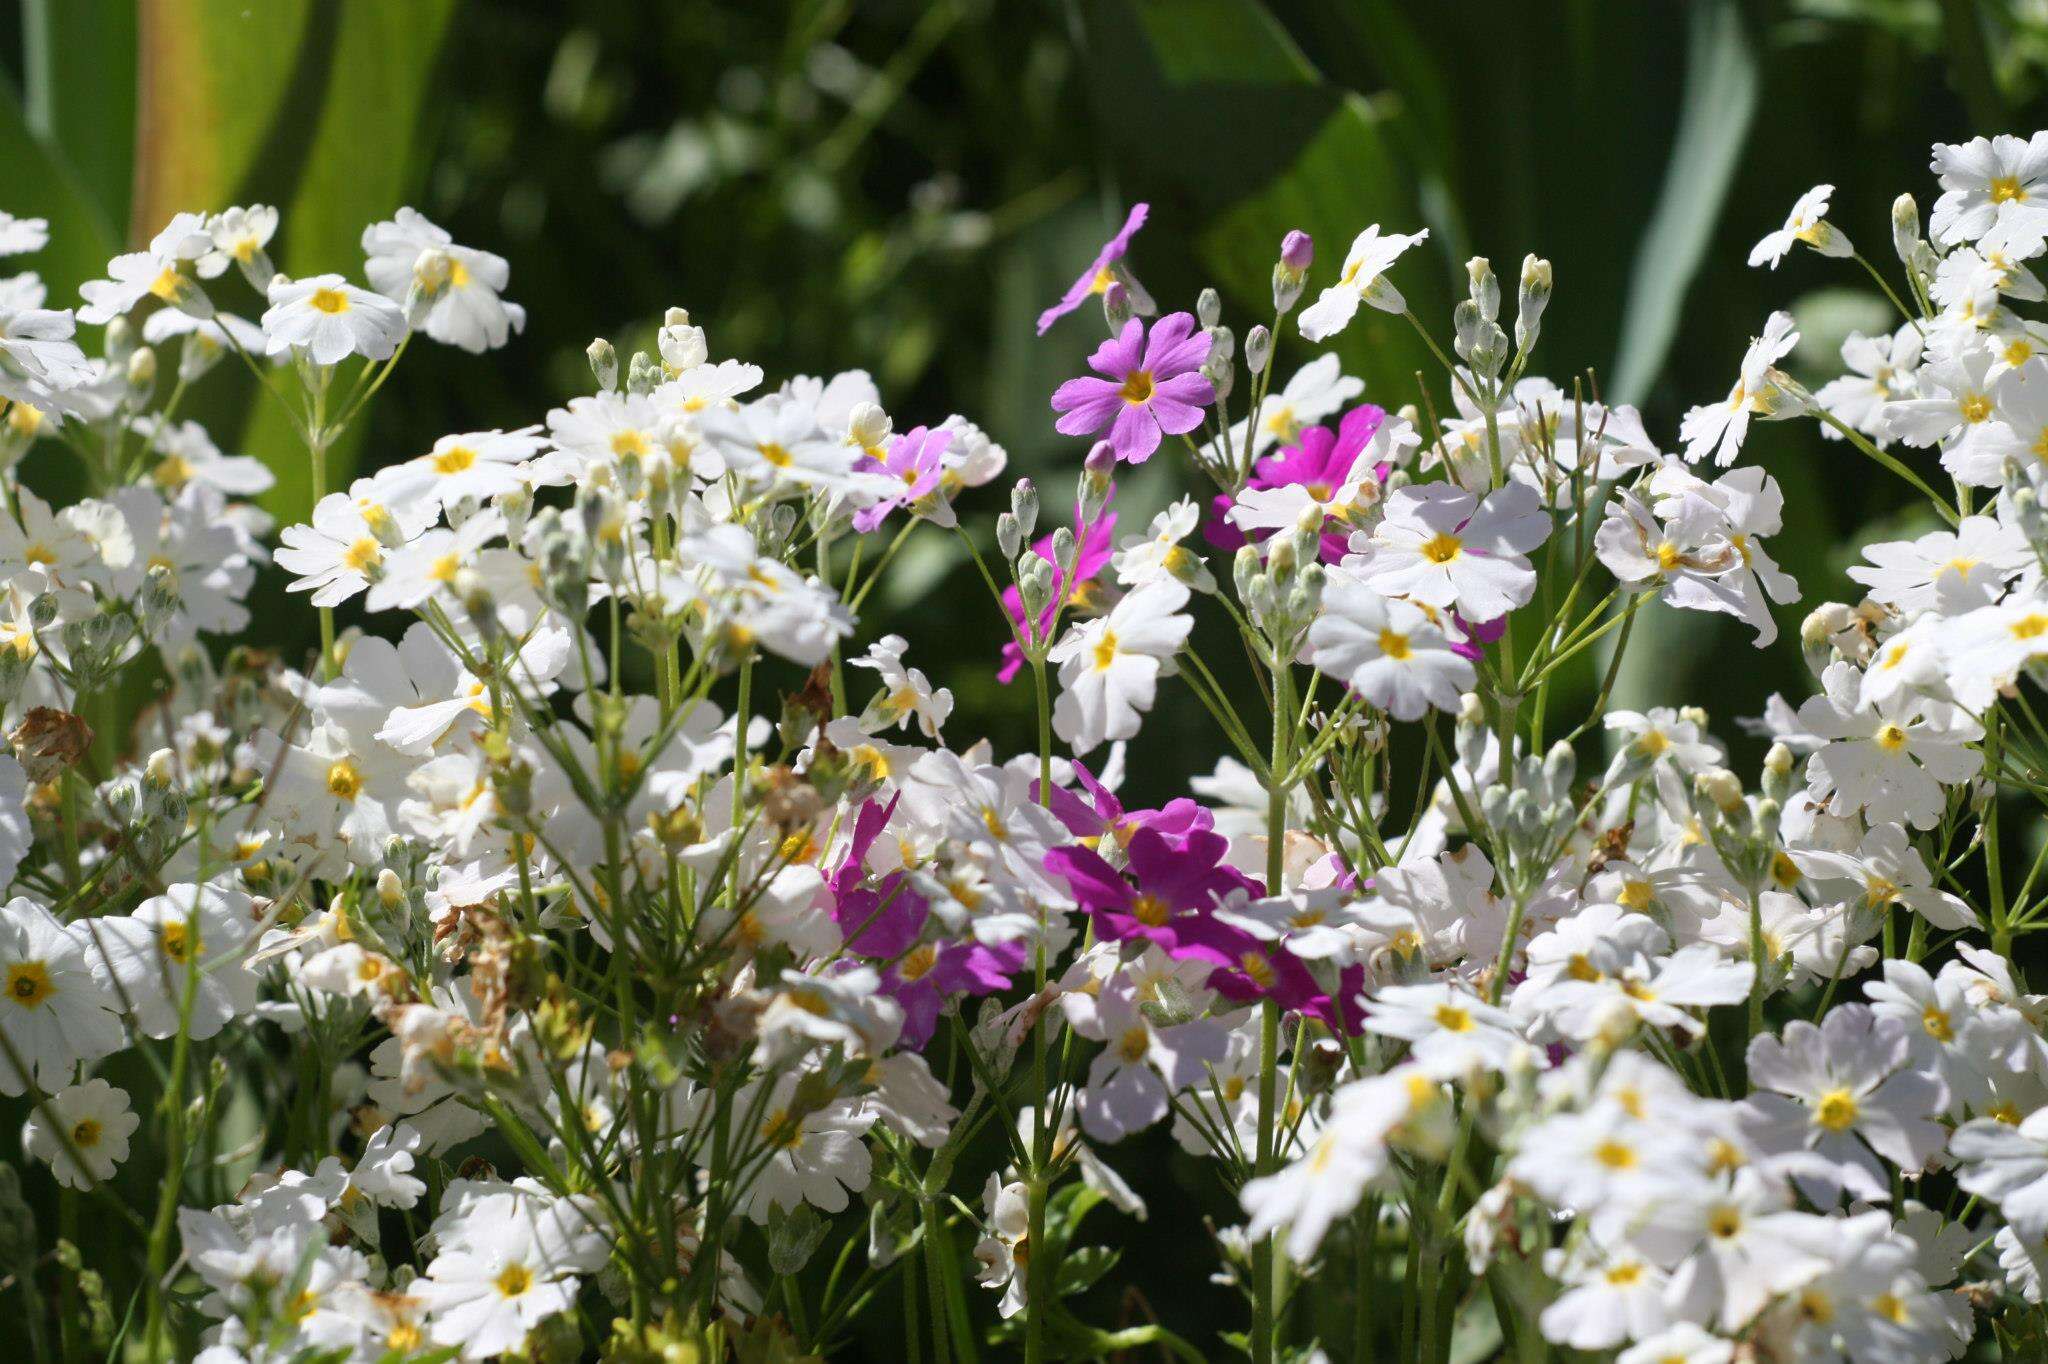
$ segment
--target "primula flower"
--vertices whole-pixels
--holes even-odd
[[[1731,465],[1741,450],[1752,415],[1769,415],[1779,402],[1779,390],[1771,377],[1775,364],[1792,350],[1799,340],[1790,314],[1782,311],[1771,314],[1760,337],[1752,339],[1743,359],[1738,379],[1724,403],[1696,406],[1686,413],[1679,433],[1685,444],[1684,459],[1692,464],[1712,455],[1720,466]]]
[[[1165,578],[1134,590],[1103,617],[1075,625],[1047,654],[1048,660],[1059,665],[1061,691],[1052,716],[1053,729],[1079,755],[1109,740],[1127,740],[1136,737],[1142,716],[1152,708],[1160,672],[1184,644],[1192,627],[1192,617],[1179,613],[1189,600],[1188,588]]]
[[[1933,239],[1944,245],[1979,241],[2021,257],[2037,253],[2048,226],[2048,132],[2037,132],[2029,140],[2010,135],[1976,138],[1964,144],[1934,144],[1931,170],[1937,175],[1944,191],[1935,204],[1928,224]]]
[[[1761,239],[1751,251],[1747,263],[1752,267],[1768,264],[1773,271],[1795,244],[1803,242],[1824,256],[1845,257],[1853,254],[1853,247],[1848,238],[1825,219],[1834,186],[1823,184],[1810,189],[1798,199],[1782,227]]]
[[[1403,296],[1385,277],[1385,273],[1404,252],[1428,238],[1427,228],[1411,235],[1392,234],[1382,237],[1377,223],[1367,227],[1354,240],[1348,252],[1338,281],[1323,290],[1316,301],[1302,312],[1299,324],[1303,338],[1316,342],[1326,340],[1348,326],[1361,303],[1392,313],[1401,313],[1407,307]]]
[[[1100,249],[1090,267],[1079,276],[1058,302],[1043,311],[1037,321],[1037,334],[1043,336],[1058,319],[1078,309],[1087,298],[1104,294],[1112,283],[1120,282],[1133,292],[1134,303],[1150,304],[1122,262],[1132,238],[1145,222],[1149,211],[1148,203],[1139,202],[1132,207],[1123,225]],[[1149,306],[1137,306],[1136,311],[1146,315],[1152,310]]]
[[[919,426],[893,440],[878,463],[878,470],[892,477],[892,483],[879,499],[855,512],[852,518],[854,528],[864,534],[876,530],[893,510],[904,507],[946,529],[957,523],[953,510],[941,491],[944,471],[944,457],[953,437],[948,429]]]
[[[1158,320],[1148,332],[1142,319],[1128,319],[1119,335],[1104,342],[1087,361],[1100,377],[1083,377],[1067,381],[1053,394],[1052,407],[1062,414],[1055,425],[1060,434],[1091,437],[1105,431],[1118,460],[1142,464],[1156,451],[1164,435],[1183,435],[1201,425],[1203,410],[1215,401],[1214,385],[1200,372],[1212,344],[1190,313],[1176,312]]]
[[[98,1077],[64,1088],[31,1110],[21,1133],[26,1154],[47,1163],[60,1185],[85,1191],[111,1178],[119,1164],[128,1158],[130,1140],[141,1120],[131,1109],[128,1094]]]
[[[1483,502],[1451,483],[1433,482],[1399,489],[1387,501],[1383,518],[1371,532],[1353,537],[1356,556],[1345,560],[1346,567],[1379,593],[1438,608],[1456,608],[1463,618],[1490,622],[1527,603],[1535,593],[1536,573],[1524,555],[1542,544],[1551,532],[1551,519],[1527,485],[1514,483],[1490,493]]]
[[[1292,529],[1301,524],[1302,514],[1312,509],[1325,519],[1340,522],[1322,536],[1322,558],[1327,564],[1342,561],[1350,533],[1380,501],[1381,482],[1387,470],[1362,462],[1387,418],[1383,409],[1366,403],[1347,411],[1335,432],[1323,425],[1303,428],[1296,441],[1260,461],[1235,502],[1219,495],[1214,506],[1227,517],[1228,527],[1213,528],[1208,537],[1224,549],[1243,543],[1246,532],[1262,540],[1270,532]]]
[[[1176,956],[1195,956],[1222,966],[1230,963],[1212,940],[1199,932],[1221,899],[1233,891],[1254,892],[1257,885],[1225,862],[1229,841],[1209,830],[1192,830],[1179,838],[1143,827],[1131,835],[1126,846],[1128,879],[1091,848],[1074,844],[1053,849],[1046,857],[1046,868],[1066,881],[1080,907],[1092,916],[1098,936],[1108,942],[1143,939]]]
[[[1429,708],[1456,711],[1462,694],[1475,680],[1473,664],[1455,651],[1446,633],[1415,605],[1386,597],[1348,570],[1332,569],[1324,587],[1322,610],[1308,630],[1311,656],[1317,667],[1337,678],[1397,720],[1418,720]]]
[[[44,1090],[57,1089],[69,1080],[77,1062],[106,1055],[122,1045],[122,1029],[114,1011],[117,1005],[104,964],[84,942],[82,933],[59,922],[48,910],[24,896],[0,905],[0,1035],[6,1038],[9,1052],[0,1054],[0,1095],[19,1096],[31,1081]],[[29,1071],[24,1075],[12,1058]]]
[[[313,364],[330,367],[355,354],[373,362],[389,359],[408,330],[403,312],[387,298],[348,283],[337,273],[296,280],[282,275],[273,277],[268,290],[269,307],[261,318],[266,354],[279,355],[292,350],[302,351]]]

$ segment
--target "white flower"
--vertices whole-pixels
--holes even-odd
[[[1538,1322],[1545,1340],[1577,1350],[1608,1350],[1628,1341],[1652,1337],[1670,1323],[1671,1315],[1665,1303],[1668,1280],[1664,1270],[1627,1245],[1606,1248],[1586,1240],[1575,1251],[1553,1250],[1545,1254],[1546,1267],[1564,1289],[1543,1311]]]
[[[1079,755],[1107,741],[1131,739],[1138,734],[1141,717],[1152,707],[1161,670],[1184,643],[1192,626],[1192,617],[1179,613],[1189,600],[1189,590],[1177,581],[1162,579],[1129,593],[1106,616],[1073,626],[1048,654],[1049,660],[1059,664],[1062,689],[1053,714],[1053,728]]]
[[[31,1081],[46,1091],[65,1084],[77,1062],[105,1056],[122,1045],[122,1035],[104,968],[82,942],[79,933],[56,920],[47,909],[28,898],[18,897],[0,906],[0,1032],[9,1048],[0,1054],[0,1094],[18,1096]]]
[[[1799,339],[1790,314],[1782,311],[1771,314],[1761,335],[1751,341],[1743,359],[1738,380],[1723,403],[1694,407],[1684,416],[1680,434],[1685,443],[1684,460],[1693,464],[1712,455],[1720,466],[1732,465],[1745,439],[1751,416],[1771,413],[1781,397],[1771,376],[1776,363],[1790,352]]]
[[[1942,787],[1969,781],[1982,767],[1983,755],[1970,746],[1983,736],[1982,727],[1952,704],[1907,694],[1867,707],[1861,704],[1859,674],[1851,664],[1836,662],[1822,674],[1823,695],[1808,698],[1799,711],[1802,726],[1827,742],[1808,762],[1809,786],[1834,814],[1849,814],[1861,809],[1872,824],[1905,821],[1925,830],[1939,822],[1947,801]]]
[[[42,218],[20,218],[0,210],[0,257],[40,251],[48,243],[48,221]]]
[[[527,485],[528,477],[521,466],[545,449],[547,441],[538,435],[538,426],[509,432],[498,430],[447,435],[438,439],[429,453],[380,471],[374,478],[386,501],[394,507],[410,507],[418,501],[436,508],[456,506],[466,498],[480,504],[499,494],[519,490]]]
[[[389,359],[407,332],[405,316],[388,298],[350,284],[337,273],[297,280],[281,275],[273,277],[267,290],[269,306],[261,318],[266,354],[277,355],[296,349],[316,365],[331,366],[355,354],[374,362]]]
[[[1990,350],[1974,345],[1955,355],[1931,360],[1918,371],[1916,394],[1884,405],[1881,416],[1889,433],[1916,449],[1941,444],[1943,465],[1953,476],[1995,487],[2000,481],[1995,461],[1987,459],[1985,452],[1995,433],[1991,420],[1997,413],[1998,401],[1989,370],[1993,360]]]
[[[850,665],[875,671],[883,688],[861,713],[862,728],[871,734],[905,726],[914,718],[925,737],[936,739],[953,708],[953,695],[948,688],[933,688],[924,673],[903,663],[908,644],[900,635],[889,635],[876,642],[865,656],[850,660]]]
[[[1276,1172],[1246,1182],[1241,1201],[1250,1218],[1246,1233],[1256,1239],[1286,1228],[1285,1247],[1291,1258],[1304,1263],[1311,1259],[1332,1225],[1350,1213],[1368,1188],[1389,1168],[1390,1143],[1398,1137],[1413,1145],[1439,1149],[1451,1105],[1438,1080],[1419,1066],[1402,1064],[1383,1074],[1347,1083],[1332,1096],[1329,1113],[1300,1156]]]
[[[1094,1140],[1113,1143],[1166,1117],[1171,1095],[1200,1082],[1208,1066],[1223,1060],[1227,1037],[1216,1023],[1203,1019],[1167,1026],[1157,1025],[1142,1012],[1135,991],[1127,979],[1103,987],[1092,1015],[1075,1025],[1079,1033],[1104,1045],[1091,1064],[1087,1085],[1080,1097],[1079,1111],[1082,1128]]]
[[[849,1204],[849,1193],[859,1193],[869,1185],[873,1161],[863,1139],[876,1120],[874,1111],[854,1100],[836,1099],[815,1110],[791,1112],[798,1093],[798,1076],[786,1073],[753,1082],[740,1090],[735,1112],[763,1114],[755,1132],[735,1135],[752,1159],[767,1158],[745,1196],[741,1210],[755,1222],[765,1223],[774,1210],[789,1211],[806,1202],[828,1214],[842,1212]],[[687,1106],[689,1121],[706,1097],[700,1091]],[[709,1161],[709,1147],[699,1146],[698,1160]]]
[[[1958,1183],[1966,1191],[1991,1201],[2017,1234],[2031,1246],[2048,1240],[2048,1107],[2036,1110],[2016,1126],[1993,1118],[1976,1118],[1958,1127],[1948,1140],[1949,1151],[1958,1163]]]
[[[1854,253],[1848,238],[1826,220],[1833,185],[1822,184],[1814,187],[1800,196],[1781,228],[1763,237],[1750,252],[1747,263],[1752,267],[1767,264],[1774,270],[1795,244],[1803,242],[1824,256],[1845,257]]]
[[[1615,1364],[1732,1364],[1736,1347],[1734,1342],[1711,1334],[1697,1324],[1681,1322],[1654,1336],[1647,1338],[1619,1355]]]
[[[1391,986],[1364,1000],[1367,1015],[1363,1026],[1370,1032],[1410,1041],[1412,1058],[1428,1073],[1446,1079],[1463,1078],[1475,1069],[1498,1070],[1506,1066],[1512,1056],[1529,1050],[1512,1016],[1461,987],[1445,984]]]
[[[1383,275],[1405,251],[1427,239],[1428,229],[1410,235],[1392,234],[1382,237],[1377,223],[1367,227],[1352,241],[1339,280],[1322,291],[1315,303],[1302,311],[1299,323],[1302,336],[1311,341],[1322,341],[1342,331],[1352,320],[1361,302],[1387,312],[1400,313],[1406,308],[1404,297]]]
[[[1423,605],[1456,610],[1467,620],[1488,623],[1529,602],[1538,580],[1525,555],[1547,539],[1552,526],[1533,489],[1515,482],[1488,495],[1483,503],[1453,483],[1433,482],[1399,489],[1387,499],[1383,520],[1369,535],[1357,535],[1344,565],[1383,596],[1402,597]]]
[[[990,1172],[984,1190],[984,1225],[986,1233],[974,1248],[977,1281],[986,1287],[1004,1290],[997,1310],[1005,1320],[1026,1308],[1029,1258],[1029,1189],[1021,1182],[1005,1183],[997,1173]]]
[[[1762,1149],[1779,1159],[1801,1187],[1822,1207],[1833,1203],[1843,1189],[1867,1201],[1886,1201],[1891,1193],[1880,1157],[1915,1175],[1942,1146],[1945,1131],[1932,1119],[1945,1106],[1946,1096],[1939,1079],[1909,1068],[1913,1049],[1905,1027],[1898,1018],[1881,1016],[1866,1005],[1851,1002],[1831,1009],[1819,1027],[1800,1019],[1787,1024],[1781,1037],[1754,1037],[1747,1052],[1750,1082],[1757,1090],[1743,1103],[1745,1128]]]
[[[1183,543],[1198,527],[1202,512],[1192,498],[1182,498],[1156,516],[1145,534],[1126,538],[1111,559],[1119,582],[1130,588],[1167,578],[1180,582],[1196,593],[1213,593],[1216,589],[1215,579],[1200,554]]]
[[[200,278],[217,278],[232,265],[239,266],[253,287],[265,290],[274,271],[265,250],[278,228],[279,216],[276,208],[259,204],[246,207],[234,206],[208,218],[205,225],[211,248],[197,259],[196,270]]]
[[[393,219],[365,227],[360,244],[366,254],[365,273],[373,288],[393,302],[405,306],[416,286],[427,310],[418,325],[431,339],[476,353],[503,346],[511,332],[523,331],[526,315],[522,306],[505,302],[499,297],[509,281],[509,264],[499,255],[454,244],[448,233],[409,207],[401,207]]]
[[[1964,144],[1934,144],[1931,167],[1945,190],[1933,207],[1929,224],[1932,238],[1943,245],[1977,241],[2024,256],[2036,252],[2048,227],[2042,216],[2048,209],[2048,133],[2037,133],[2028,141],[2011,135],[1978,137]]]
[[[1320,610],[1309,631],[1310,658],[1316,666],[1344,683],[1397,720],[1418,720],[1430,707],[1455,712],[1463,692],[1471,687],[1476,676],[1471,662],[1454,651],[1448,637],[1418,606],[1385,597],[1345,568],[1327,574]]]
[[[127,313],[146,296],[205,317],[213,312],[210,302],[185,271],[210,248],[211,242],[200,214],[179,213],[152,241],[147,250],[119,255],[109,262],[107,279],[84,282],[79,291],[87,304],[78,311],[78,320],[93,325],[103,325]]]
[[[256,925],[248,895],[209,883],[173,885],[166,894],[146,900],[127,916],[104,916],[81,921],[75,928],[104,960],[137,1030],[149,1037],[167,1038],[178,1034],[182,1022],[194,1040],[209,1038],[254,1009],[259,981],[244,964]]]
[[[452,1186],[435,1229],[443,1248],[409,1290],[427,1308],[434,1343],[456,1347],[464,1359],[488,1359],[520,1346],[530,1330],[548,1318],[574,1307],[580,1274],[596,1271],[608,1257],[603,1238],[591,1234],[587,1213],[574,1204],[549,1204],[540,1198],[509,1193],[486,1193],[459,1207],[453,1218],[447,1209],[456,1192]]]
[[[1850,372],[1823,385],[1814,395],[1818,405],[1848,426],[1882,443],[1892,438],[1883,414],[1889,401],[1912,396],[1925,342],[1920,329],[1909,321],[1889,336],[1868,337],[1854,332],[1842,342],[1841,357]],[[1824,439],[1841,440],[1846,438],[1833,427],[1822,423],[1818,430]]]
[[[129,1153],[129,1140],[141,1121],[131,1110],[128,1094],[98,1077],[64,1089],[32,1108],[23,1128],[22,1141],[27,1154],[48,1163],[59,1184],[82,1191],[109,1179]]]

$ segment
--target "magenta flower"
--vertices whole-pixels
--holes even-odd
[[[1071,834],[1096,846],[1106,837],[1120,847],[1127,847],[1132,836],[1143,828],[1174,838],[1183,838],[1193,831],[1213,829],[1213,816],[1209,810],[1187,797],[1176,798],[1162,808],[1127,811],[1115,793],[1103,786],[1082,762],[1072,762],[1075,779],[1087,796],[1066,787],[1054,786],[1046,806]],[[1041,799],[1037,781],[1031,787],[1033,800]]]
[[[1135,317],[1127,321],[1120,334],[1104,342],[1087,361],[1099,377],[1085,376],[1067,381],[1053,394],[1052,407],[1063,414],[1055,424],[1060,434],[1091,437],[1106,430],[1108,441],[1119,461],[1142,464],[1157,449],[1164,435],[1181,435],[1201,425],[1202,409],[1215,401],[1214,387],[1200,371],[1212,344],[1190,313],[1177,312],[1160,319],[1147,334],[1144,322]]]
[[[1362,403],[1344,414],[1334,432],[1327,425],[1302,429],[1297,441],[1256,462],[1246,487],[1258,489],[1298,485],[1313,488],[1319,501],[1352,477],[1354,467],[1380,430],[1386,416],[1382,407]],[[1212,501],[1210,518],[1204,529],[1205,538],[1220,548],[1234,550],[1245,542],[1244,533],[1226,519],[1234,500],[1228,495],[1219,495]],[[1348,551],[1348,535],[1325,534],[1321,554],[1327,563],[1338,563]],[[1374,476],[1384,479],[1388,470],[1376,467]]]
[[[931,429],[921,425],[893,440],[879,462],[879,471],[895,476],[898,486],[876,503],[855,512],[852,518],[855,529],[862,533],[872,532],[897,508],[916,504],[939,490],[943,475],[943,457],[950,445],[953,432],[946,429]],[[931,518],[943,525],[951,522],[949,506],[947,516]]]
[[[1196,956],[1222,967],[1231,963],[1213,943],[1212,929],[1230,932],[1211,918],[1216,902],[1234,889],[1260,894],[1260,885],[1224,862],[1229,840],[1210,830],[1195,830],[1175,839],[1151,829],[1140,829],[1129,839],[1127,872],[1120,872],[1092,849],[1077,844],[1053,849],[1045,856],[1047,870],[1066,879],[1078,904],[1090,912],[1098,937],[1105,941],[1146,939],[1177,957]]]
[[[1115,280],[1115,266],[1126,253],[1130,240],[1144,223],[1148,213],[1148,204],[1140,202],[1132,207],[1122,228],[1104,244],[1089,269],[1079,276],[1058,302],[1042,312],[1037,322],[1037,334],[1043,336],[1058,319],[1076,310],[1086,298],[1104,293]]]
[[[1052,627],[1054,615],[1063,599],[1071,606],[1085,606],[1095,578],[1112,557],[1116,513],[1110,512],[1092,525],[1079,526],[1079,551],[1071,586],[1054,558],[1051,534],[1041,538],[1032,545],[1032,552],[1055,566],[1054,591],[1037,621],[1026,624],[1021,592],[1014,586],[1004,589],[1003,605],[1013,623],[1027,632],[1027,637],[1037,644],[1045,641]],[[1024,666],[1023,652],[1014,641],[1004,645],[997,679],[1007,686]]]

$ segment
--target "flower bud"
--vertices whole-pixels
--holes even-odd
[[[1891,227],[1894,250],[1900,260],[1909,270],[1913,269],[1922,239],[1919,211],[1914,197],[1910,193],[1898,195],[1891,208]]]
[[[708,344],[703,328],[690,325],[688,311],[680,308],[670,308],[665,316],[664,323],[657,335],[657,347],[663,364],[670,373],[680,375],[708,361]]]
[[[154,389],[158,373],[157,357],[154,348],[144,345],[130,355],[126,367],[126,382],[139,400],[145,401]]]
[[[1130,290],[1120,279],[1109,284],[1102,297],[1105,317],[1111,332],[1120,332],[1133,315],[1134,305]]]
[[[618,378],[618,358],[614,346],[606,339],[601,337],[593,340],[586,349],[586,356],[593,375],[601,390],[608,393],[616,391]]]
[[[1219,292],[1213,287],[1205,287],[1199,293],[1196,307],[1197,319],[1203,328],[1214,328],[1219,324],[1221,313],[1221,302]]]
[[[1057,564],[1062,573],[1071,576],[1078,562],[1079,546],[1072,530],[1066,527],[1060,527],[1054,533],[1052,542],[1053,562]]]
[[[1037,621],[1051,603],[1054,586],[1054,565],[1036,554],[1024,557],[1019,573],[1019,588],[1024,606],[1028,632],[1036,628]]]
[[[1469,296],[1482,317],[1490,323],[1497,317],[1500,299],[1500,293],[1498,281],[1488,259],[1475,256],[1467,262]]]
[[[1541,319],[1553,291],[1553,272],[1551,263],[1530,254],[1525,257],[1520,278],[1515,339],[1519,351],[1526,352],[1533,348],[1540,334]]]
[[[1040,501],[1038,492],[1033,481],[1028,478],[1021,478],[1013,487],[1011,495],[1011,511],[1017,522],[1020,538],[1027,539],[1034,533],[1040,510]]]
[[[1255,325],[1248,334],[1245,343],[1245,360],[1249,372],[1255,376],[1261,375],[1265,372],[1272,354],[1272,334],[1265,325]]]
[[[1279,258],[1272,273],[1272,291],[1276,312],[1284,314],[1292,309],[1304,290],[1308,271],[1313,261],[1314,251],[1312,237],[1304,231],[1294,230],[1287,233],[1283,240]]]
[[[1743,794],[1740,780],[1731,772],[1724,768],[1715,767],[1699,772],[1694,779],[1694,790],[1726,815],[1741,806]]]
[[[664,376],[660,364],[644,352],[635,352],[631,358],[628,369],[628,391],[633,394],[642,395],[649,393],[661,382]]]
[[[1776,742],[1767,752],[1763,764],[1761,785],[1766,796],[1782,804],[1791,792],[1795,761],[1791,749],[1782,742]]]

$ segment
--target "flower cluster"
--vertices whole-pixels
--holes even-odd
[[[1306,1359],[1347,1309],[1355,1358],[1596,1352],[1630,1363],[1960,1358],[1980,1337],[2035,1351],[2048,1264],[2048,997],[2028,991],[2018,947],[2048,912],[2014,826],[2048,790],[2048,738],[2027,695],[2048,672],[2048,331],[2014,310],[2044,294],[2025,262],[2048,252],[2048,133],[1935,149],[1943,193],[1926,225],[1908,197],[1890,219],[1903,292],[1851,246],[1817,187],[1750,258],[1775,268],[1799,245],[1862,264],[1899,307],[1899,330],[1843,345],[1847,376],[1809,388],[1786,371],[1797,324],[1773,314],[1724,399],[1692,409],[1666,450],[1634,409],[1532,371],[1553,270],[1527,258],[1509,324],[1490,263],[1473,259],[1444,349],[1388,276],[1428,235],[1364,230],[1311,303],[1314,242],[1289,233],[1272,268],[1274,324],[1235,333],[1214,290],[1163,317],[1132,265],[1142,204],[1039,326],[1100,306],[1110,336],[1050,399],[1057,432],[1093,441],[1055,515],[1022,479],[988,528],[978,491],[1004,475],[1005,450],[962,415],[899,420],[865,372],[771,381],[670,308],[647,351],[590,345],[591,389],[515,428],[458,432],[332,489],[328,461],[416,338],[486,352],[524,327],[505,265],[408,210],[363,232],[364,281],[274,269],[275,209],[183,215],[58,310],[31,273],[0,284],[0,694],[11,752],[0,765],[0,1091],[22,1105],[26,1157],[130,1228],[137,1349],[225,1364],[286,1360],[795,1358],[823,1354],[885,1290],[944,1360],[988,1337],[1032,1361],[1158,1348],[1202,1359],[1171,1320],[1098,1327],[1084,1297],[1115,1257],[1081,1240],[1092,1209],[1145,1218],[1129,1153],[1174,1142],[1242,1218],[1213,1232],[1221,1287],[1244,1298],[1252,1360]],[[1815,691],[1742,723],[1768,752],[1748,782],[1703,710],[1607,705],[1643,611],[1729,615],[1761,649],[1801,591],[1768,549],[1786,519],[1779,484],[1743,455],[1756,421],[1804,420],[1924,496],[1927,527],[1864,548],[1860,602],[1821,604],[1798,628]],[[989,667],[1036,706],[1036,749],[998,754],[892,633],[862,642],[862,608],[913,536],[943,545],[1008,639]],[[219,368],[281,407],[304,446],[316,500],[270,547],[264,463],[223,454],[180,405]],[[1437,387],[1371,397],[1326,349],[1274,381],[1283,333],[1330,342],[1368,306],[1412,324],[1443,364]],[[1164,696],[1186,690],[1223,754],[1188,793],[1141,806],[1125,767]],[[266,568],[318,613],[320,648],[301,660],[248,646],[247,592]],[[1118,469],[1162,458],[1200,480],[1164,507],[1119,501]],[[35,446],[82,465],[89,495],[53,510],[20,475]],[[121,681],[155,659],[168,680],[152,706],[124,718]],[[40,248],[42,224],[0,218],[0,248]]]

